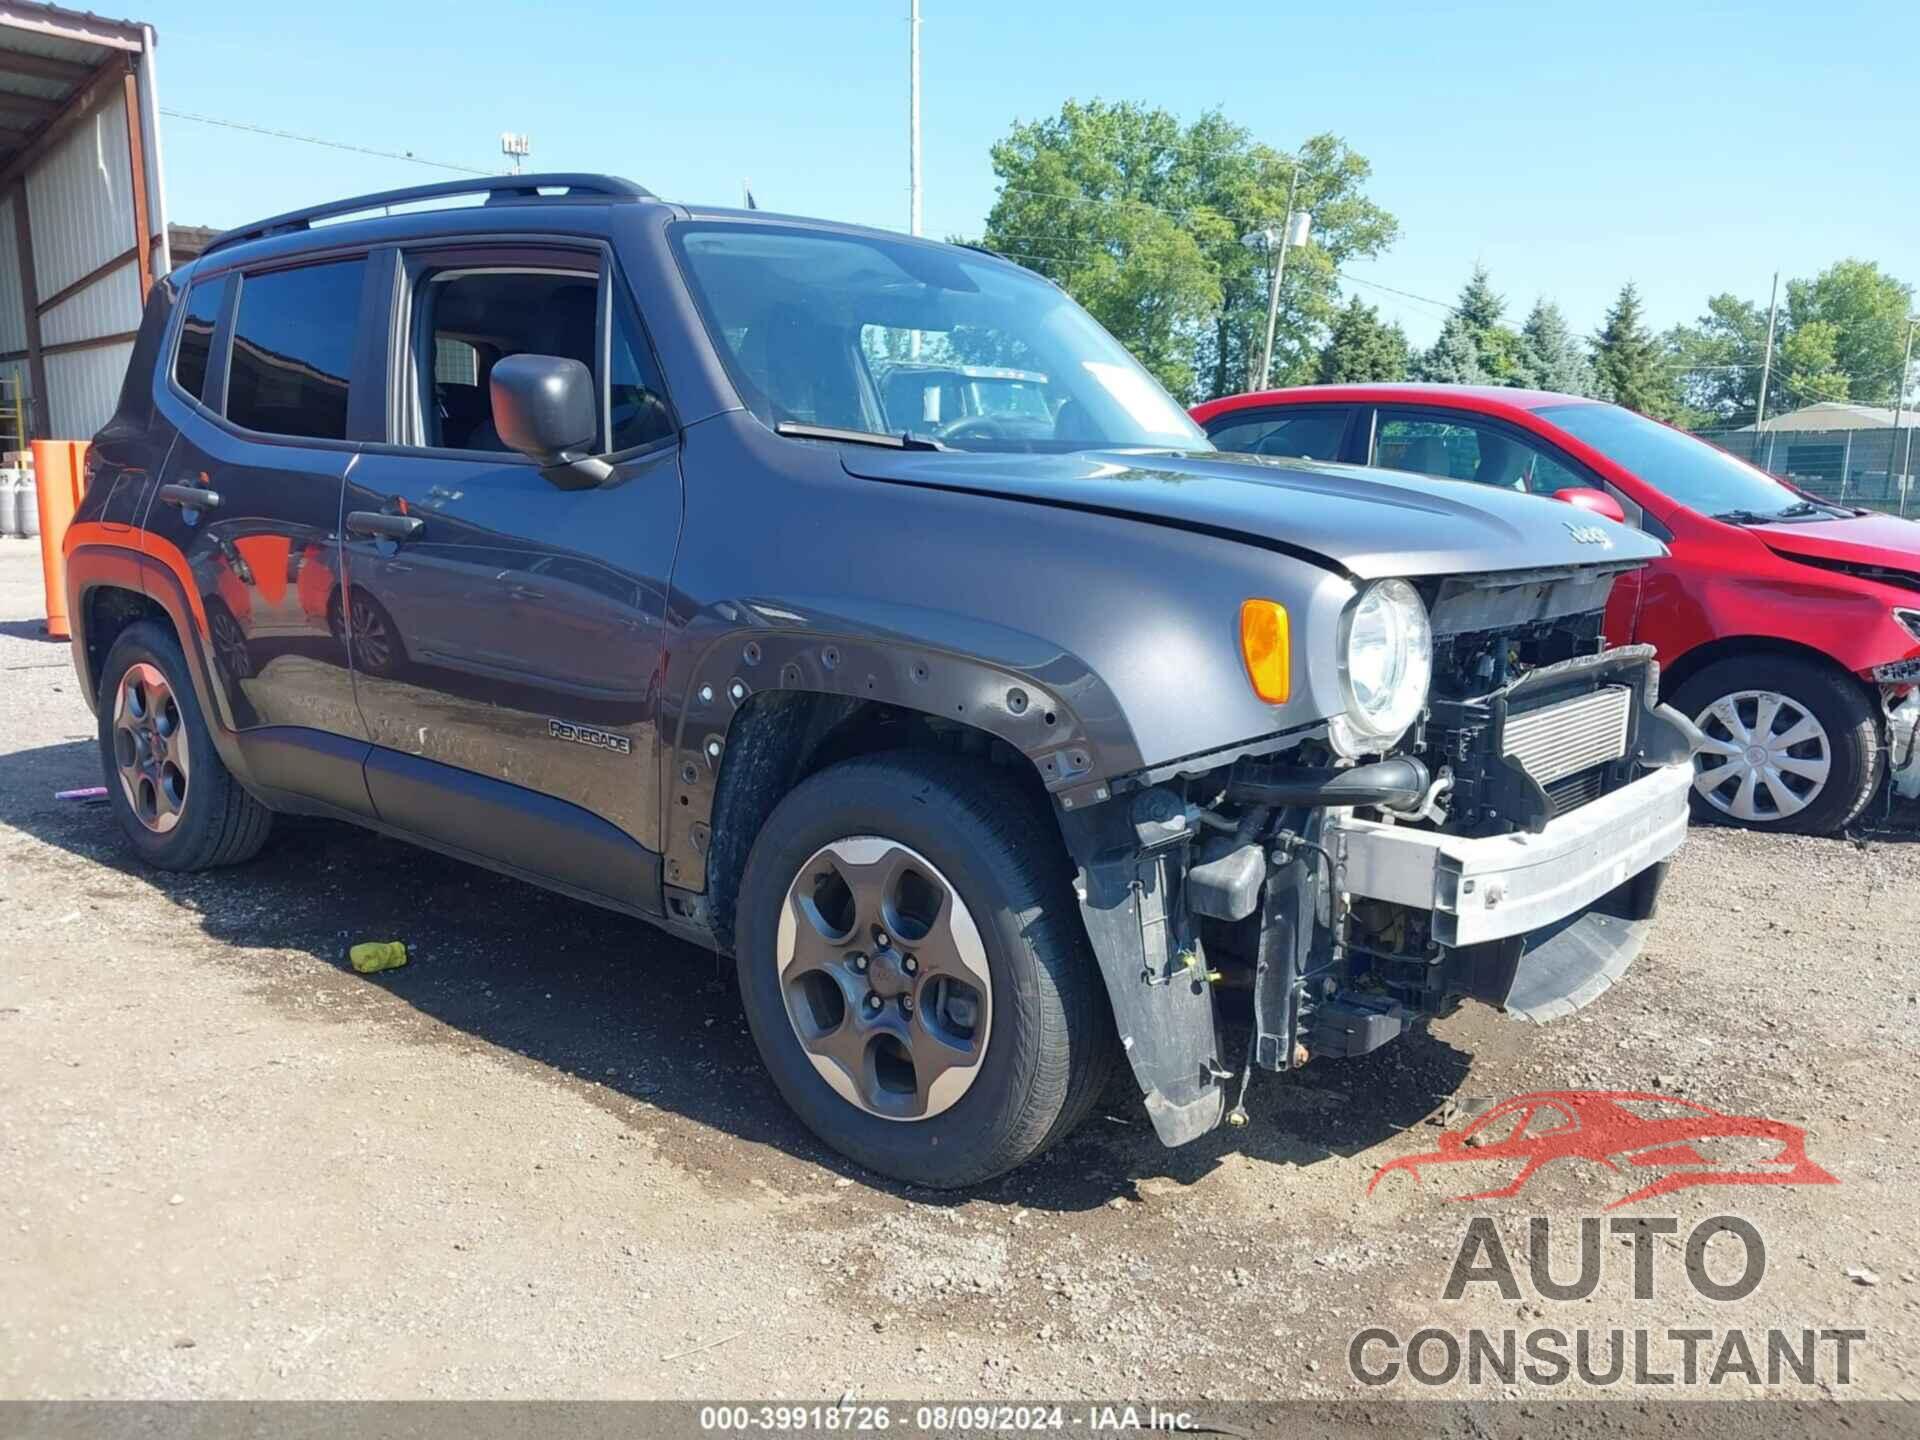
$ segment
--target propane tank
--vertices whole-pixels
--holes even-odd
[[[21,537],[25,533],[19,518],[19,504],[22,493],[16,483],[16,473],[11,470],[0,470],[0,537]]]
[[[33,469],[23,467],[17,470],[15,484],[18,495],[20,534],[29,538],[39,536],[37,486]]]

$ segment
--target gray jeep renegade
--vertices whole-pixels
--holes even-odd
[[[1614,579],[1660,553],[1657,541],[1544,500],[1389,472],[1219,454],[1137,362],[1054,285],[993,254],[818,221],[677,206],[617,178],[548,174],[414,188],[289,213],[226,234],[153,289],[116,414],[92,446],[86,500],[66,541],[75,664],[94,707],[113,812],[144,861],[182,871],[241,862],[262,847],[275,812],[339,817],[630,914],[735,959],[745,1015],[780,1093],[823,1140],[877,1172],[926,1185],[965,1186],[1017,1166],[1080,1122],[1123,1055],[1159,1136],[1173,1146],[1243,1118],[1249,1077],[1364,1053],[1470,998],[1543,1020],[1592,1000],[1635,956],[1686,823],[1693,730],[1658,703],[1650,649],[1604,647],[1600,617]],[[1225,989],[1251,1028],[1220,1024]]]

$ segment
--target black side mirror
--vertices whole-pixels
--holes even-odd
[[[575,360],[540,354],[518,354],[499,359],[490,372],[490,397],[494,425],[504,444],[541,464],[543,477],[563,489],[588,488],[602,483],[612,472],[610,467],[590,454],[598,427],[593,379],[587,367]]]

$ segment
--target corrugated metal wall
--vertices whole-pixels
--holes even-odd
[[[54,438],[89,439],[113,413],[132,347],[128,341],[87,344],[136,331],[142,314],[126,106],[121,89],[109,86],[105,98],[23,176],[35,282],[40,306],[40,339],[44,354],[45,392],[38,405],[42,430]],[[0,198],[0,355],[16,355],[29,345],[13,191]],[[27,360],[0,360],[0,376],[13,378],[19,393],[31,391],[31,368]],[[49,308],[46,301],[122,257],[128,258]]]
[[[105,335],[120,334],[137,327],[142,308],[137,258],[129,257],[126,262],[41,315],[42,345],[55,346]],[[34,224],[35,251],[39,251],[40,224],[36,217]]]
[[[0,353],[12,353],[27,349],[27,335],[22,297],[22,277],[20,272],[18,236],[13,197],[9,194],[0,204]]]
[[[47,356],[45,361],[48,395],[48,419],[52,436],[59,438],[91,438],[113,413],[133,348],[131,341],[122,344]]]
[[[41,302],[133,247],[135,233],[127,125],[123,101],[116,94],[82,123],[28,174],[26,182],[36,278]],[[93,333],[117,333],[138,324],[137,308],[132,323]]]

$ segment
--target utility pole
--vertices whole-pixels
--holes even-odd
[[[509,168],[508,173],[515,175],[522,173],[523,163],[530,154],[530,140],[527,135],[510,132],[502,132],[500,136],[501,153],[507,157]]]
[[[1765,415],[1766,402],[1769,385],[1777,316],[1778,288],[1778,271],[1773,276],[1772,295],[1770,301],[1768,325],[1758,399],[1755,424],[1756,434],[1761,430]]]
[[[1889,451],[1889,476],[1891,481],[1895,456],[1898,451],[1904,411],[1904,403],[1911,363],[1916,323],[1920,323],[1920,317],[1910,317],[1902,362],[1896,383],[1896,405]],[[1904,516],[1906,507],[1906,493],[1910,483],[1910,465],[1902,465],[1900,487],[1901,492],[1900,513]],[[1907,458],[1910,463],[1912,447],[1910,436],[1907,448]]]
[[[922,170],[920,76],[920,37],[921,23],[920,0],[909,0],[910,42],[910,233],[915,236],[922,235]]]
[[[1263,237],[1270,261],[1270,283],[1269,306],[1263,350],[1256,390],[1268,389],[1277,318],[1277,312],[1287,248],[1291,242],[1294,225],[1294,204],[1297,188],[1299,165],[1296,158],[1290,177],[1286,217],[1278,233],[1270,226],[1243,239],[1248,242]],[[1299,243],[1305,243],[1304,233]]]

